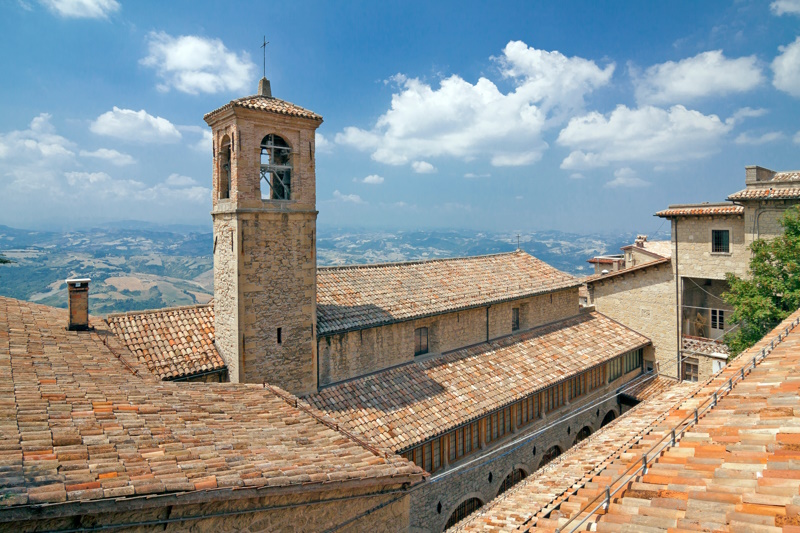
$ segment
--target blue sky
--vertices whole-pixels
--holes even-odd
[[[275,96],[311,109],[325,117],[317,141],[317,192],[320,225],[390,228],[468,228],[503,231],[556,229],[583,233],[621,230],[652,233],[662,222],[651,215],[671,203],[717,201],[743,187],[745,165],[756,164],[777,170],[800,169],[800,0],[716,2],[378,2],[154,2],[115,0],[8,0],[0,5],[3,82],[0,86],[0,224],[34,228],[73,228],[124,219],[210,225],[211,146],[203,115],[234,98],[254,93],[262,70],[261,37],[268,39],[267,72]]]

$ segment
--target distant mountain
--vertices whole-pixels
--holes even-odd
[[[0,255],[13,262],[0,265],[0,294],[61,307],[66,307],[66,279],[73,276],[89,277],[93,280],[90,300],[92,313],[102,315],[110,313],[208,302],[213,292],[212,252],[213,238],[210,229],[199,226],[166,226],[135,221],[122,221],[105,227],[63,232],[34,231],[0,226]],[[467,230],[397,231],[319,227],[317,239],[318,262],[319,266],[403,261],[489,254],[513,251],[517,248],[517,233],[483,232]],[[581,276],[592,272],[586,261],[594,255],[618,252],[620,247],[632,243],[636,233],[582,235],[555,231],[519,232],[519,247],[562,271]]]

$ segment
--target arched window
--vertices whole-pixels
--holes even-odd
[[[225,199],[229,198],[231,182],[231,142],[229,137],[226,134],[222,139],[220,146],[219,161],[219,168],[218,199]]]
[[[501,485],[498,491],[497,496],[502,494],[509,489],[521,481],[525,478],[525,472],[520,469],[514,469],[504,480]]]
[[[480,499],[476,498],[470,498],[458,505],[449,518],[444,529],[448,529],[481,507],[482,503]]]
[[[575,443],[576,444],[584,440],[589,437],[592,433],[591,427],[585,426],[578,432],[576,436]]]
[[[262,182],[262,199],[275,200],[289,200],[291,196],[291,182],[292,166],[291,149],[284,139],[274,134],[269,134],[261,141],[261,155],[260,174]],[[266,189],[263,185],[264,181],[267,185]]]
[[[541,468],[556,458],[561,454],[561,450],[559,446],[553,446],[545,453],[538,467]]]
[[[613,421],[616,417],[616,413],[612,410],[607,413],[604,418],[601,424],[601,428],[607,425]]]

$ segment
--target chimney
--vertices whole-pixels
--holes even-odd
[[[775,175],[775,171],[758,166],[745,166],[746,174],[746,185],[748,185],[766,181],[771,181]]]
[[[88,311],[88,288],[90,279],[86,278],[78,279],[67,279],[66,282],[68,286],[69,304],[69,321],[68,330],[86,330],[89,328]]]
[[[644,247],[644,244],[647,240],[647,235],[637,235],[635,242],[636,247]]]

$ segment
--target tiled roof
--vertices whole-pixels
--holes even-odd
[[[776,187],[774,188],[750,188],[739,191],[729,196],[727,200],[736,201],[758,199],[796,199],[800,198],[800,188],[796,187]]]
[[[784,171],[782,172],[776,172],[771,181],[776,182],[783,182],[800,181],[800,171]]]
[[[225,110],[235,107],[239,107],[270,112],[280,114],[310,119],[321,122],[323,120],[321,116],[309,110],[286,101],[272,97],[257,95],[253,95],[233,100],[227,104],[215,110],[208,113],[204,116],[204,120],[208,120],[211,117]]]
[[[598,256],[590,259],[587,262],[594,264],[594,263],[601,264],[613,264],[617,262],[623,262],[625,258],[621,257],[613,257],[615,258],[609,257]]]
[[[159,310],[111,315],[106,319],[112,331],[138,358],[153,374],[163,379],[172,379],[225,368],[224,362],[214,346],[214,322],[213,305],[200,305]]]
[[[727,345],[720,341],[693,336],[683,335],[682,342],[683,351],[688,352],[711,355],[712,354],[721,354],[727,357],[730,353],[729,347]]]
[[[576,316],[560,322],[451,352],[438,357],[401,366],[331,386],[303,399],[339,420],[348,427],[395,451],[400,451],[520,399],[534,392],[621,354],[651,343],[647,338],[598,313],[594,312]]]
[[[653,376],[645,375],[645,378],[635,385],[624,390],[624,394],[641,402],[656,397],[665,391],[680,383],[672,378],[657,375]]]
[[[799,310],[714,377],[691,387],[686,383],[671,388],[665,395],[673,395],[672,403],[661,398],[643,403],[516,486],[455,529],[473,531],[551,531],[561,526],[626,470],[641,464],[642,455],[665,438],[667,445],[645,472],[626,482],[613,498],[607,512],[592,516],[582,530],[611,531],[750,531],[760,532],[793,531],[800,520],[798,501],[800,450],[800,331],[796,326],[754,369],[752,360],[763,349],[770,350],[770,343],[800,316]],[[715,392],[719,402],[709,410],[672,446],[669,441],[672,428],[691,419],[694,409],[710,403]],[[614,439],[622,445],[612,451],[604,442]],[[745,375],[730,388],[730,381]],[[676,404],[675,392],[682,393]]]
[[[505,301],[578,286],[581,282],[522,251],[508,253],[462,258],[382,264],[319,268],[317,272],[317,305],[318,335],[324,335],[368,327]]]
[[[664,217],[693,216],[728,215],[740,215],[744,213],[744,208],[741,206],[726,204],[707,204],[709,205],[697,204],[699,205],[676,206],[657,212],[655,216]],[[733,197],[729,197],[729,200],[733,200]]]
[[[635,273],[649,268],[655,266],[670,264],[672,259],[668,257],[666,258],[658,259],[650,262],[644,263],[604,274],[601,273],[589,276],[584,279],[585,283],[590,284],[596,282],[614,278],[632,273]]]
[[[176,494],[172,501],[235,498],[261,486],[278,490],[350,481],[380,486],[421,480],[423,472],[400,457],[380,450],[357,435],[338,429],[334,421],[302,405],[295,407],[296,398],[269,386],[158,381],[105,327],[105,322],[92,320],[95,331],[78,332],[66,331],[67,311],[0,297],[0,433],[0,522],[4,512],[16,512],[17,506],[111,498],[118,503],[128,496]],[[231,492],[207,490],[224,487],[235,489]]]

